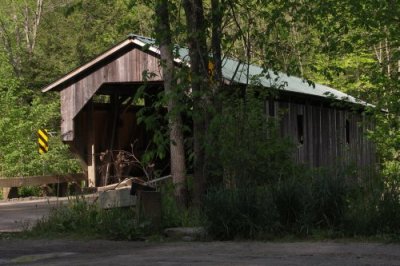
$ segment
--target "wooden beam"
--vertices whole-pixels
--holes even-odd
[[[88,165],[87,169],[88,175],[88,187],[96,187],[96,159],[95,154],[96,156],[95,137],[95,132],[94,128],[95,124],[94,120],[94,107],[93,100],[90,100],[88,108],[88,120],[87,120],[89,124],[88,127],[88,141],[87,145],[88,145],[87,149],[88,151]]]

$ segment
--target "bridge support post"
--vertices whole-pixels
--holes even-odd
[[[94,128],[95,124],[94,119],[95,121],[94,114],[94,107],[93,100],[90,100],[89,104],[88,117],[88,124],[89,122],[88,131],[89,129],[88,136],[88,165],[88,187],[96,187],[96,157],[95,136],[95,132]]]

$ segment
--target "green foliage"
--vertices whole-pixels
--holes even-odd
[[[311,236],[315,233],[328,232],[330,236],[357,235],[367,236],[382,234],[398,235],[398,212],[400,205],[400,192],[398,188],[398,175],[388,173],[384,176],[371,177],[373,172],[366,169],[345,169],[339,165],[330,169],[311,169],[294,163],[290,154],[292,145],[285,139],[280,138],[277,132],[276,122],[279,118],[266,117],[261,100],[248,93],[245,100],[228,100],[223,103],[221,113],[212,120],[208,152],[213,162],[212,166],[216,187],[208,191],[205,201],[205,213],[210,234],[219,239],[250,238],[250,239],[278,237],[284,235]]]
[[[27,236],[53,237],[58,236],[64,236],[98,238],[126,240],[134,240],[141,236],[147,229],[136,224],[135,219],[136,217],[133,208],[118,208],[107,210],[99,209],[96,204],[89,203],[83,199],[76,198],[75,200],[71,200],[68,205],[53,209],[48,217],[41,220],[30,230],[26,232]]]
[[[313,196],[311,193],[310,186],[306,181],[301,178],[303,176],[290,176],[292,177],[287,177],[273,184],[273,204],[276,208],[278,212],[278,220],[282,232],[294,234],[302,234],[300,235],[308,234],[310,225],[312,218]]]
[[[14,86],[6,84],[0,84],[0,111],[3,115],[0,121],[0,131],[4,133],[0,137],[0,176],[7,176],[42,175],[58,173],[79,172],[80,168],[77,162],[70,156],[67,146],[61,143],[60,137],[57,131],[59,122],[59,102],[50,97],[43,97],[33,94],[27,99],[28,91],[21,86],[17,81]],[[37,143],[37,130],[44,127],[54,135],[50,137],[49,144],[50,148],[48,153],[44,155],[39,155]]]
[[[310,176],[299,175],[290,177],[270,185],[232,188],[217,187],[208,191],[205,202],[205,213],[210,234],[217,239],[232,239],[237,238],[258,239],[275,238],[284,235],[293,235],[303,237],[311,237],[322,232],[329,232],[328,237],[347,236],[373,236],[384,235],[398,238],[400,233],[399,221],[400,201],[400,191],[395,187],[388,187],[380,175],[363,180],[353,180],[348,171],[336,173],[326,170],[319,173],[308,172]]]
[[[319,226],[330,228],[337,228],[342,222],[343,217],[346,210],[346,201],[349,194],[349,187],[346,183],[350,181],[354,177],[350,175],[351,171],[335,170],[340,172],[337,174],[325,170],[321,170],[314,174],[312,185],[312,200],[314,201],[313,205],[314,223]]]
[[[278,229],[278,218],[279,216],[277,208],[273,200],[272,192],[267,188],[259,188],[250,186],[233,190],[218,188],[212,189],[207,192],[206,198],[204,203],[205,207],[204,211],[207,218],[208,226],[208,232],[217,239],[226,240],[236,238],[267,238],[275,234]]]
[[[41,196],[41,191],[40,187],[36,186],[24,186],[26,187],[22,187],[18,188],[18,195],[21,197],[40,196]]]
[[[135,1],[117,0],[103,0],[43,1],[39,24],[34,22],[35,14],[39,15],[37,1],[8,1],[0,7],[0,33],[2,37],[0,41],[0,114],[0,176],[46,175],[46,174],[80,172],[80,166],[72,157],[66,145],[62,144],[59,132],[60,119],[59,95],[50,93],[40,94],[39,89],[79,65],[84,63],[123,38],[134,28],[136,33],[149,35],[151,30],[150,24],[152,13],[150,8],[144,4]],[[40,157],[37,151],[36,131],[40,128],[45,128],[52,133],[50,139],[50,151],[46,154]]]
[[[199,209],[192,207],[187,208],[189,209],[184,209],[178,206],[174,196],[174,188],[173,183],[169,182],[161,186],[161,193],[162,215],[162,227],[166,228],[171,227],[190,227],[203,226],[205,218]]]
[[[233,96],[228,97],[223,103],[222,112],[214,116],[210,124],[207,148],[208,156],[212,158],[210,167],[213,171],[213,176],[222,176],[225,182],[241,184],[251,183],[264,184],[272,182],[294,170],[293,162],[290,156],[293,145],[288,139],[281,137],[278,130],[279,118],[272,117],[268,118],[265,113],[263,100],[249,93],[244,101]]]

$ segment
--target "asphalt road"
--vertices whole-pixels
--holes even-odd
[[[71,199],[66,197],[62,198],[50,197],[52,198],[29,200],[20,200],[4,201],[0,201],[0,232],[16,232],[21,231],[26,228],[30,226],[38,220],[49,213],[51,209],[66,203]]]
[[[394,244],[370,243],[320,242],[276,243],[260,242],[169,242],[163,243],[141,242],[108,241],[98,240],[85,241],[59,240],[45,240],[7,239],[3,237],[0,241],[0,265],[97,265],[218,265],[342,265],[400,265],[400,245]],[[45,200],[0,202],[0,231],[20,231],[27,222],[32,223],[44,216],[54,207],[61,203],[65,203],[68,199],[64,198],[59,200],[53,199]]]
[[[97,265],[192,265],[322,265],[400,265],[400,246],[374,243],[351,243],[317,242],[281,243],[247,242],[181,242],[159,243],[106,241],[99,240],[87,241],[49,240],[0,240],[0,265]]]
[[[57,201],[37,200],[31,201],[16,201],[0,202],[0,232],[13,232],[20,231],[33,223],[37,220],[48,214],[51,208],[57,206]]]

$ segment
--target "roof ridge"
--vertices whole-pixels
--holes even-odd
[[[130,33],[129,35],[128,33],[128,38],[137,38],[144,39],[152,41],[155,41],[155,39],[150,37],[144,36],[138,34]]]

